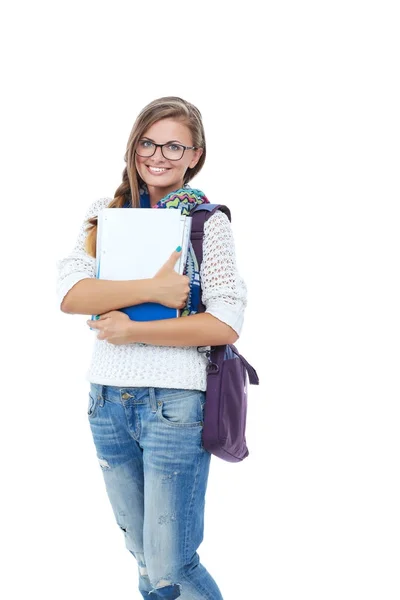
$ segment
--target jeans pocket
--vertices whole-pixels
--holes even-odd
[[[87,414],[89,418],[93,418],[94,417],[97,410],[97,409],[99,398],[97,395],[92,395],[91,391],[90,393],[89,391],[88,399]]]
[[[199,427],[203,427],[203,411],[205,392],[194,390],[176,390],[176,393],[169,390],[163,394],[161,389],[157,399],[157,416],[162,422],[172,427],[184,428]]]

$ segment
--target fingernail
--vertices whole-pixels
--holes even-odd
[[[178,246],[176,249],[177,252],[180,252],[182,248],[180,247],[182,246]]]

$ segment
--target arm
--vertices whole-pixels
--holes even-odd
[[[111,198],[102,198],[92,203],[85,215],[84,220],[80,228],[73,250],[68,256],[57,262],[57,294],[62,312],[70,313],[97,314],[92,308],[92,298],[83,298],[82,294],[85,292],[90,292],[89,285],[94,289],[95,270],[96,262],[95,258],[87,254],[84,247],[87,234],[86,231],[87,219],[95,216],[110,203]],[[76,294],[77,302],[73,301]],[[85,280],[82,285],[78,283]],[[83,306],[80,304],[84,301]]]
[[[75,314],[101,314],[113,310],[146,302],[157,302],[156,298],[155,279],[146,279],[134,281],[115,281],[98,279],[94,278],[86,278],[78,281],[67,293],[61,303],[61,310],[66,313]]]
[[[146,322],[141,322],[131,321],[127,324],[130,329],[127,343],[138,342],[155,345],[166,346],[197,346],[218,345],[235,343],[238,338],[237,333],[228,325],[212,315],[206,312],[175,319],[167,319],[158,321]]]

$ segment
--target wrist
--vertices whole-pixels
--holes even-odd
[[[154,279],[144,279],[140,281],[142,286],[141,293],[141,302],[145,303],[148,302],[157,302],[157,286],[154,284],[156,283]]]
[[[129,320],[128,329],[128,335],[129,343],[137,343],[141,340],[138,339],[138,323],[137,321]]]

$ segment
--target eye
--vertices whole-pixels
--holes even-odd
[[[180,152],[182,148],[182,146],[175,144],[170,144],[166,147],[168,151],[175,152]]]
[[[148,149],[153,147],[154,145],[153,143],[148,140],[142,139],[144,140],[140,140],[138,144],[139,148],[146,148]]]

